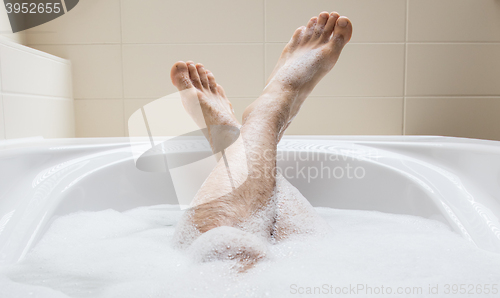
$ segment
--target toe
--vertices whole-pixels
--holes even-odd
[[[234,115],[235,114],[234,109],[231,102],[230,103],[229,99],[225,98],[224,100],[226,101],[227,105],[228,112]]]
[[[201,83],[203,87],[203,88],[208,89],[209,87],[207,73],[203,65],[199,63],[196,65],[197,71],[198,69],[198,74],[200,78]]]
[[[311,18],[306,27],[305,33],[303,38],[302,39],[302,43],[306,42],[310,40],[312,35],[314,31],[314,29],[318,19],[317,17],[312,17],[314,18]]]
[[[325,11],[319,14],[317,25],[321,26],[325,26],[325,24],[326,24],[329,17],[329,13]]]
[[[182,61],[177,61],[173,66],[171,70],[171,78],[172,82],[178,89],[179,90],[183,90],[194,87],[193,86],[190,79],[187,63],[186,65],[186,63]]]
[[[344,46],[350,40],[352,33],[352,24],[350,20],[346,17],[342,16],[337,19],[337,21],[334,30],[332,39],[331,39],[334,44]]]
[[[323,31],[323,38],[326,38],[324,39],[329,40],[331,35],[334,30],[335,25],[337,21],[337,19],[341,16],[336,12],[332,12],[330,15],[326,24]]]
[[[220,95],[225,98],[227,98],[224,90],[222,87],[223,86],[217,85],[217,90],[219,94]]]
[[[293,35],[289,43],[289,45],[291,48],[295,48],[299,43],[303,34],[305,28],[307,28],[304,26],[302,26],[297,29],[296,30]]]
[[[202,86],[198,72],[194,63],[188,63],[188,67],[190,78],[192,83],[196,88],[201,90],[202,88]]]
[[[207,74],[208,82],[209,87],[212,93],[217,93],[217,84],[214,77],[213,73],[207,70]]]
[[[314,30],[314,37],[318,38],[319,37],[322,35],[324,28],[327,22],[329,17],[329,13],[327,12],[323,12],[319,15],[317,23]]]
[[[229,110],[227,111],[233,114],[234,114],[234,109],[231,102],[229,100],[226,96],[225,93],[224,89],[219,85],[217,86],[217,90],[219,94],[222,97],[221,100],[224,101],[225,105],[224,106]]]
[[[308,29],[314,28],[314,27],[317,22],[317,17],[312,17],[307,24],[306,27]]]

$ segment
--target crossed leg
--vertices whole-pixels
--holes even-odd
[[[189,247],[201,261],[216,259],[236,259],[244,271],[266,255],[266,243],[281,240],[298,231],[320,230],[319,218],[307,201],[296,194],[282,177],[276,173],[276,163],[277,145],[286,129],[298,112],[303,102],[320,80],[333,68],[344,46],[351,38],[352,26],[348,18],[339,16],[337,12],[323,12],[317,17],[311,18],[307,25],[298,28],[285,48],[261,96],[244,111],[242,127],[238,122],[222,87],[216,83],[214,76],[200,64],[178,62],[172,67],[171,75],[173,83],[182,93],[182,100],[185,107],[199,126],[208,128],[208,137],[214,149],[215,135],[211,128],[222,125],[240,127],[240,137],[225,151],[231,173],[237,187],[233,189],[223,161],[219,162],[196,195],[182,222],[177,227],[175,241],[182,247]],[[199,104],[203,117],[196,115],[193,107]],[[297,221],[299,215],[303,220]]]

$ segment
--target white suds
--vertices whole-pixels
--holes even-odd
[[[299,293],[325,287],[334,290],[341,287],[361,285],[386,290],[389,286],[394,292],[399,287],[421,288],[423,294],[391,295],[395,297],[457,297],[444,292],[446,285],[461,284],[495,284],[500,288],[500,255],[477,249],[440,222],[417,217],[376,212],[340,210],[321,208],[315,210],[332,226],[333,232],[325,237],[292,238],[274,245],[260,246],[269,256],[244,273],[234,273],[231,260],[217,260],[209,262],[196,262],[191,254],[196,254],[196,246],[187,250],[175,249],[172,244],[174,229],[182,213],[177,206],[162,205],[139,208],[122,213],[111,210],[75,213],[57,219],[45,235],[23,262],[1,269],[0,280],[0,297],[189,297],[292,297]],[[227,241],[231,250],[238,251],[238,245],[234,246],[230,242],[238,239],[245,243],[248,235],[231,230]],[[439,286],[439,295],[428,295],[429,286]],[[491,294],[462,295],[459,297],[497,297]],[[343,296],[334,294],[304,295],[310,297]],[[215,238],[224,236],[223,228],[213,235]],[[359,292],[355,297],[366,297],[365,292]]]
[[[321,70],[322,66],[318,64],[322,62],[322,58],[321,47],[304,53],[300,56],[290,62],[285,63],[278,71],[269,83],[272,81],[278,81],[285,84],[290,85],[294,87],[298,87],[309,81],[313,78],[317,71]]]

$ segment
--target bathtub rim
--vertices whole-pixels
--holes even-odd
[[[329,141],[339,144],[369,145],[377,147],[392,146],[395,148],[403,147],[428,148],[457,148],[470,149],[479,148],[483,150],[500,153],[500,142],[496,141],[473,139],[435,136],[285,136],[283,139],[292,143],[295,141],[307,143],[311,142],[322,143],[320,142],[329,143]],[[52,139],[39,138],[32,138],[11,140],[6,142],[0,142],[0,158],[12,155],[17,155],[36,152],[41,149],[74,149],[82,151],[92,148],[99,150],[113,150],[128,146],[132,143],[141,145],[150,143],[149,138],[130,138],[126,137],[110,138]],[[155,138],[155,140],[166,140],[172,137],[164,137],[162,138]]]

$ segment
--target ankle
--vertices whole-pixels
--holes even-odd
[[[254,103],[245,110],[243,127],[248,126],[245,124],[253,123],[251,126],[263,124],[265,123],[268,129],[279,131],[283,125],[290,120],[290,113],[293,101],[284,97],[282,93],[278,96],[273,93],[263,93]]]
[[[283,82],[281,82],[277,80],[272,79],[265,87],[261,96],[270,96],[276,98],[294,99],[300,92],[300,88],[291,84],[287,84]]]

